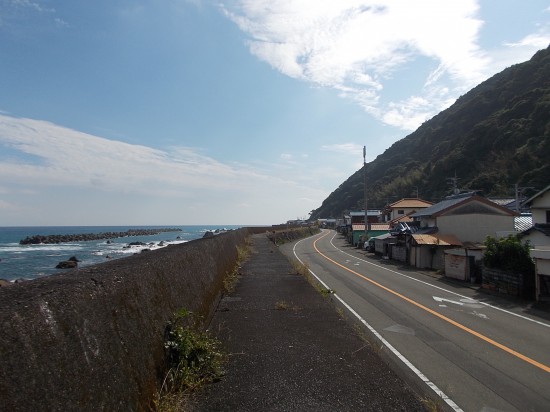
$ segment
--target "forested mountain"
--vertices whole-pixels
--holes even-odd
[[[458,186],[464,190],[479,190],[483,196],[513,197],[515,183],[540,190],[550,184],[550,47],[536,53],[531,60],[508,68],[479,85],[460,98],[450,107],[424,123],[414,132],[396,143],[367,165],[367,192],[369,209],[380,209],[386,204],[403,198],[416,196],[417,190],[421,198],[436,202],[452,192],[447,178],[458,176]],[[321,218],[340,217],[345,210],[355,210],[364,208],[364,171],[362,167],[337,188],[311,215],[312,219]]]

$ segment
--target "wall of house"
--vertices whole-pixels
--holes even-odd
[[[427,218],[423,218],[420,222],[421,227],[432,227],[436,226],[436,219],[429,218],[425,217]]]
[[[406,262],[407,255],[407,251],[406,247],[402,246],[392,245],[391,256],[392,259],[397,261]]]
[[[448,251],[445,255],[445,276],[451,278],[462,280],[470,280],[470,261],[469,257],[464,254],[455,253]]]
[[[177,310],[184,308],[207,320],[211,315],[221,295],[224,275],[234,270],[238,255],[238,246],[243,245],[249,231],[242,229],[202,239],[80,269],[0,288],[0,379],[1,409],[6,411],[119,410],[135,411],[148,410],[148,405],[164,372],[164,340],[167,323]]]
[[[535,248],[538,247],[545,246],[549,246],[550,244],[550,237],[547,236],[541,232],[537,230],[534,229],[530,231],[528,235],[523,236],[521,239],[523,242],[528,241],[529,241],[530,246]]]
[[[550,300],[549,285],[550,287],[550,248],[543,249],[531,249],[531,257],[535,260],[536,284],[536,300],[543,300],[547,301]]]
[[[392,208],[391,213],[391,219],[389,220],[397,219],[395,218],[401,217],[407,214],[416,210],[418,208],[412,208],[403,207],[399,208]],[[402,213],[398,213],[401,209],[404,212]]]
[[[444,248],[437,248],[433,249],[431,246],[425,245],[417,246],[411,248],[411,256],[414,252],[414,258],[412,257],[410,258],[411,264],[420,269],[426,269],[443,270],[445,265],[444,258]],[[432,254],[432,250],[436,252]]]
[[[531,206],[531,210],[533,219],[533,223],[550,223],[546,221],[546,211],[550,209],[550,191],[547,192],[536,198],[533,202]]]
[[[439,233],[444,234],[450,234],[454,235],[461,241],[477,242],[481,243],[484,242],[487,236],[495,236],[496,232],[505,231],[514,231],[514,220],[513,216],[494,215],[482,214],[466,214],[464,215],[454,215],[438,217],[437,222]]]

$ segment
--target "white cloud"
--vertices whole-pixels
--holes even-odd
[[[411,1],[403,0],[350,0],[346,2],[327,0],[229,0],[222,4],[223,12],[250,36],[248,43],[251,53],[288,76],[338,90],[341,97],[352,99],[373,116],[385,123],[406,130],[414,130],[424,121],[450,105],[458,96],[492,75],[512,64],[529,59],[536,50],[547,47],[550,40],[549,26],[539,26],[538,31],[512,44],[505,44],[499,50],[485,51],[480,48],[478,39],[483,22],[480,18],[478,0],[460,0],[449,2],[434,0]],[[385,90],[395,76],[408,76],[408,70],[418,72],[418,59],[432,63],[430,67],[423,66],[425,80],[414,84],[408,84],[401,96]]]
[[[0,145],[20,154],[17,161],[0,159],[0,178],[3,183],[0,192],[0,200],[4,209],[8,206],[7,197],[18,200],[20,205],[39,204],[46,206],[51,198],[51,207],[59,209],[59,198],[66,197],[68,193],[84,193],[83,197],[71,196],[70,205],[77,205],[88,212],[88,216],[96,216],[97,224],[102,224],[101,212],[86,203],[87,193],[93,193],[92,200],[107,205],[124,204],[127,209],[128,204],[119,199],[138,196],[141,204],[152,203],[168,210],[162,218],[167,219],[171,213],[174,222],[185,217],[211,222],[213,213],[226,224],[267,224],[283,222],[299,213],[317,206],[326,195],[324,191],[302,184],[298,181],[267,174],[247,165],[234,166],[222,163],[190,147],[174,147],[164,150],[110,140],[65,128],[48,122],[0,115]],[[308,206],[299,200],[304,195],[317,201]],[[193,211],[193,216],[180,216],[183,210]],[[42,209],[37,215],[48,217]],[[120,209],[119,214],[124,215],[125,211]],[[138,204],[131,209],[139,209]],[[244,204],[249,205],[245,212]]]
[[[348,154],[354,156],[360,156],[363,150],[363,146],[357,144],[351,143],[345,143],[341,144],[324,145],[320,147],[322,151],[326,151],[343,154]]]
[[[472,86],[484,79],[489,61],[477,46],[477,36],[482,23],[477,16],[479,6],[475,0],[444,2],[436,0],[415,1],[391,0],[383,2],[364,0],[353,0],[344,2],[311,0],[243,0],[224,3],[223,10],[243,31],[250,35],[249,46],[252,53],[286,75],[338,90],[342,96],[355,100],[369,112],[384,122],[408,130],[415,128],[428,116],[433,115],[449,102],[449,89],[434,85],[444,79],[453,81],[462,88]],[[425,73],[426,83],[418,85],[424,95],[414,98],[407,98],[402,102],[396,102],[384,94],[384,86],[397,69],[412,63],[419,55],[432,60],[435,68]],[[431,89],[436,86],[438,90],[447,90],[447,95],[428,104],[415,105],[414,101],[437,97]],[[389,108],[393,115],[383,115]],[[382,104],[380,97],[390,101]]]

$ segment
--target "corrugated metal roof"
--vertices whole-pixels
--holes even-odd
[[[383,240],[388,238],[392,238],[393,237],[390,233],[386,233],[375,237],[370,238],[369,240],[377,239],[379,240]]]
[[[417,244],[422,245],[428,245],[451,246],[462,246],[462,242],[452,235],[445,235],[439,234],[435,235],[425,234],[412,234],[413,238]]]

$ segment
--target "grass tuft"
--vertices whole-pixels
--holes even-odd
[[[237,261],[234,268],[224,276],[223,283],[223,289],[226,294],[232,293],[237,285],[240,274],[241,265],[247,260],[250,255],[251,251],[251,242],[249,238],[247,238],[243,246],[237,246]]]
[[[168,371],[160,388],[157,392],[154,401],[155,411],[168,412],[186,410],[191,393],[203,385],[220,379],[224,374],[223,365],[226,359],[226,355],[221,349],[221,342],[204,331],[200,330],[198,326],[198,321],[193,322],[192,313],[184,309],[175,314],[175,319],[167,325],[165,345],[167,366]]]
[[[435,400],[430,398],[420,398],[421,402],[423,403],[426,408],[428,412],[443,412],[444,410],[443,404],[441,399],[439,398]]]

